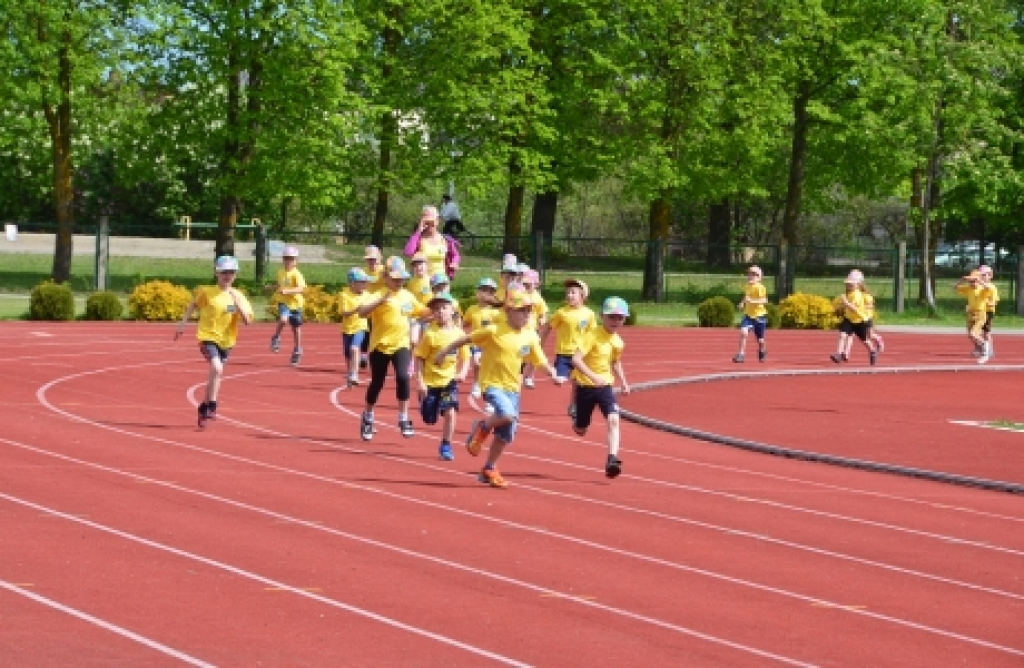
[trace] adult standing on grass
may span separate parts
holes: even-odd
[[[440,211],[440,217],[444,221],[443,228],[443,233],[457,238],[459,234],[465,233],[467,230],[461,220],[461,214],[456,203],[449,194],[442,195],[442,205]]]
[[[193,299],[187,307],[182,320],[175,331],[174,340],[180,338],[184,328],[195,311],[199,311],[197,334],[200,352],[209,363],[209,372],[205,398],[198,408],[198,426],[203,429],[207,420],[216,417],[217,402],[224,366],[237,339],[238,321],[249,324],[253,321],[253,309],[245,296],[231,286],[238,272],[238,262],[233,256],[220,256],[215,263],[216,285],[196,287]]]
[[[404,249],[406,255],[411,257],[421,252],[426,258],[428,265],[428,274],[432,276],[438,273],[444,273],[453,279],[458,269],[460,260],[456,241],[452,237],[442,234],[438,228],[439,216],[436,207],[428,205],[422,208],[421,216],[416,229],[409,239]]]

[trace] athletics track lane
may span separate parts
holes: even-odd
[[[408,470],[403,470],[400,475],[396,475],[393,464],[390,466],[371,466],[371,470],[367,471],[363,476],[372,482],[376,481],[377,483],[390,486],[396,489],[408,489],[416,485],[424,486],[428,492],[432,492],[436,490],[443,496],[444,490],[447,486],[438,486],[435,480],[435,476],[427,476],[421,480],[419,475],[411,477]],[[519,477],[531,477],[542,478],[556,486],[562,485],[569,486],[573,486],[574,490],[584,489],[586,486],[593,489],[593,464],[590,464],[591,470],[583,473],[578,473],[573,471],[567,472],[562,468],[554,468],[537,465],[530,463],[529,468],[523,472],[529,475],[522,475]],[[625,543],[630,543],[635,542],[643,548],[643,551],[648,551],[647,547],[643,543],[644,525],[634,518],[632,521],[625,521],[620,518],[610,519],[610,513],[601,513],[602,519],[610,525],[605,535],[599,536],[602,540],[606,538],[610,540],[617,536],[623,538]],[[279,457],[270,457],[275,460],[281,458],[281,446],[291,446],[290,450],[295,450],[299,452],[291,453],[298,459],[309,459],[310,452],[308,452],[311,448],[307,444],[301,448],[295,448],[295,443],[291,442],[287,439],[267,439],[266,434],[253,433],[243,442],[239,443],[240,449],[248,452],[252,448],[259,446],[267,448],[267,454],[275,452]],[[256,419],[263,418],[275,428],[281,428],[280,422],[282,421],[280,417],[274,415],[274,408],[275,402],[280,404],[281,393],[277,392],[264,390],[265,395],[263,399],[263,405],[252,407],[251,416],[246,417],[250,419]],[[152,430],[156,433],[166,434],[167,429],[157,428],[167,420],[166,415],[161,415],[159,419],[155,419],[146,421],[141,419],[142,416],[136,415],[136,407],[132,406],[132,411],[126,411],[124,407],[113,407],[112,415],[100,415],[102,419],[112,422],[120,421],[125,422],[124,414],[128,412],[132,413],[134,417],[138,417],[136,424],[129,427],[135,429],[144,429],[146,423],[153,425]],[[502,510],[516,510],[514,511],[527,510],[538,514],[536,519],[530,515],[526,515],[526,518],[532,521],[538,520],[545,521],[545,510],[548,517],[552,516],[551,507],[544,503],[529,501],[523,502],[522,497],[518,497],[516,502],[513,508],[507,508],[505,501],[499,502]],[[373,446],[383,452],[392,452],[403,457],[408,457],[413,442],[401,442],[393,439],[389,440],[382,430],[378,440],[374,442]],[[358,443],[350,439],[341,439],[337,434],[339,427],[345,430],[348,435],[354,433],[354,420],[349,420],[346,424],[341,425],[337,424],[327,425],[332,428],[326,428],[323,430],[335,432],[331,434],[320,434],[317,436],[326,441],[332,439],[342,442],[348,441],[349,444]],[[593,509],[580,511],[579,509],[573,511],[572,516],[566,518],[566,524],[571,530],[573,525],[578,523],[572,519],[579,519],[581,514],[590,524],[585,527],[578,527],[581,531],[586,530],[587,534],[598,531],[592,526],[594,522],[592,518],[586,517],[586,514],[596,515],[599,513]],[[315,379],[311,381],[307,378],[304,378],[302,383],[299,383],[292,393],[296,400],[292,406],[299,406],[304,409],[309,405],[307,398],[302,393],[301,386],[306,384],[321,385],[330,385],[330,383],[322,383]],[[630,477],[625,477],[612,486],[608,486],[602,482],[602,489],[607,490],[612,490],[632,493],[645,486],[635,486],[631,488],[624,485],[618,485],[618,483],[627,483]],[[483,493],[481,494],[474,494],[471,500],[493,499],[495,493],[485,490],[479,490],[472,485],[462,484],[461,488],[468,487]],[[417,451],[419,454],[413,456],[425,460],[430,459],[429,454],[432,448],[421,443]],[[472,536],[475,532],[478,536],[481,531],[488,534],[494,534],[493,528],[482,528],[477,527],[466,530],[459,530],[456,537],[464,531]],[[342,468],[347,472],[349,464],[355,459],[355,464],[360,466],[365,463],[366,457],[362,456],[355,457],[345,457],[345,467]],[[540,439],[530,439],[524,435],[522,443],[531,447],[544,445],[544,441]],[[699,606],[701,600],[705,601],[705,607],[709,598],[715,601],[716,597],[712,592],[708,592],[708,596],[699,597],[688,606]],[[657,583],[652,584],[648,583],[645,585],[643,579],[631,583],[627,577],[626,585],[636,588],[637,585],[649,587],[658,587]],[[664,541],[668,542],[673,540],[672,532],[664,531],[656,537],[656,541]],[[621,568],[615,569],[617,579],[618,574],[627,573],[638,568],[634,565],[626,565]],[[231,391],[240,391],[241,387],[241,383],[238,385],[225,385],[225,396],[229,396]],[[453,549],[457,552],[461,549],[466,549],[465,542],[465,536],[455,544]],[[65,400],[67,403],[84,403],[81,396],[74,397]],[[553,552],[559,548],[554,548],[546,543],[542,543],[541,548],[546,552]],[[828,617],[828,614],[820,611],[810,611],[815,618]],[[633,436],[632,443],[638,443],[641,438],[641,431],[634,431]],[[515,469],[522,468],[523,464],[517,460],[515,464],[511,464],[511,459],[508,467]],[[97,389],[95,380],[89,378],[88,383],[89,389]],[[650,574],[655,580],[670,577],[658,573]],[[275,487],[284,484],[283,479],[273,478],[273,484]],[[543,390],[538,390],[538,399],[543,402],[546,395]],[[236,434],[232,433],[228,440],[224,442],[225,446],[229,442],[236,442]],[[267,487],[267,478],[262,481],[258,481],[256,487]],[[248,406],[251,402],[241,402],[242,397],[239,393],[235,395],[240,399],[234,400],[240,404],[244,403]],[[724,599],[734,598],[734,594],[727,594],[718,594]],[[373,523],[369,523],[366,528],[359,527],[368,531],[374,530]],[[612,595],[623,595],[618,591],[600,596],[599,598]],[[626,534],[627,524],[634,529],[633,533]],[[302,431],[306,431],[313,425],[302,424]],[[120,456],[128,448],[116,448]],[[214,426],[222,432],[226,429],[220,429],[224,424],[223,422]],[[726,545],[722,546],[730,552],[736,548]],[[301,415],[302,411],[296,408],[291,408],[293,412]],[[147,458],[146,465],[153,464],[148,460],[152,459],[152,452]],[[304,374],[293,374],[292,373],[291,378],[298,378]],[[637,594],[642,600],[644,591],[640,590]],[[384,514],[377,515],[371,511],[370,515],[375,515],[379,520]],[[542,561],[540,566],[551,566],[546,561]],[[594,457],[590,456],[591,457],[581,458],[581,462],[585,459],[593,461]],[[666,496],[664,490],[658,495],[650,495],[653,496]],[[634,456],[634,461],[640,466],[640,460]],[[531,565],[526,571],[532,571],[535,567]],[[202,435],[206,437],[207,442],[210,440],[207,433]],[[627,443],[627,448],[629,448],[631,442],[628,438]],[[352,519],[347,515],[344,518],[345,521]],[[251,493],[259,497],[259,493],[254,491]],[[677,538],[676,542],[682,541],[682,538]],[[172,404],[173,400],[169,399],[168,404]],[[531,508],[536,503],[538,508]],[[510,475],[514,482],[516,478]],[[587,558],[585,553],[581,558]],[[785,641],[785,635],[780,638]],[[286,406],[286,410],[281,412],[289,412]],[[640,470],[636,472],[650,472]],[[679,604],[686,604],[686,600]],[[406,511],[400,510],[403,515]],[[503,538],[502,545],[506,544]],[[497,560],[501,561],[500,554]],[[691,541],[687,540],[683,543],[688,543]],[[474,542],[471,538],[470,545]],[[70,400],[78,399],[78,402]],[[99,413],[104,412],[100,408]],[[285,387],[291,389],[287,384]],[[98,393],[102,394],[105,392],[101,391]],[[313,398],[311,393],[309,399]],[[318,417],[317,420],[325,418]],[[367,496],[364,494],[356,496]],[[789,639],[795,640],[798,638],[791,638]],[[911,642],[909,646],[915,645]],[[255,401],[259,398],[252,398]],[[451,489],[448,494],[451,496]],[[176,376],[171,376],[172,380]],[[638,604],[643,604],[641,600]],[[844,623],[841,619],[839,623]],[[182,374],[183,377],[188,374]],[[252,386],[246,385],[247,388]],[[140,449],[135,448],[136,451]],[[460,461],[459,464],[464,463]]]

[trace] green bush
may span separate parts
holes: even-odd
[[[701,327],[730,327],[734,324],[735,306],[730,300],[722,296],[717,296],[706,300],[700,303],[698,307],[698,320]]]
[[[54,283],[49,281],[40,284],[33,289],[30,297],[29,320],[52,321],[70,321],[75,319],[75,307],[73,293],[68,285]]]
[[[766,306],[766,312],[767,326],[772,329],[777,329],[781,328],[782,318],[780,308],[778,305],[768,303]]]
[[[629,315],[625,318],[624,325],[627,326],[636,326],[638,323],[638,317],[635,308],[630,310]]]
[[[832,300],[819,296],[800,293],[796,293],[783,300],[779,307],[781,315],[781,324],[783,328],[800,329],[833,329],[839,322]]]
[[[102,291],[91,294],[87,300],[85,310],[85,319],[96,321],[113,321],[121,319],[124,311],[124,308],[117,294],[110,291]]]

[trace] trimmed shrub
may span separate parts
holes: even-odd
[[[698,307],[698,319],[701,327],[730,327],[734,325],[735,306],[728,298],[721,296],[717,296],[706,300],[700,303]]]
[[[87,299],[84,316],[86,320],[103,321],[113,321],[121,319],[124,311],[124,308],[117,294],[110,291],[102,291],[91,294]]]
[[[73,294],[69,285],[53,283],[49,281],[40,284],[33,289],[30,296],[29,319],[43,321],[70,321],[75,319],[75,307]]]
[[[635,308],[632,308],[629,313],[629,315],[625,318],[624,325],[627,326],[636,326],[638,323],[638,317]]]
[[[770,304],[766,304],[766,314],[767,326],[772,329],[777,329],[781,328],[782,318],[780,308],[778,305],[768,303]]]
[[[181,319],[188,305],[192,299],[192,294],[187,288],[173,284],[167,281],[154,280],[142,284],[135,287],[128,299],[128,309],[130,318],[135,320],[152,321],[173,321]]]
[[[800,293],[795,293],[782,301],[779,307],[782,327],[793,329],[832,329],[838,324],[839,320],[835,313],[834,303],[825,297]]]
[[[338,299],[336,295],[329,292],[321,285],[307,285],[303,293],[304,300],[303,313],[303,321],[308,322],[317,322],[322,323],[333,322],[337,323],[341,321],[338,309]],[[266,305],[265,312],[272,321],[276,321],[278,317],[278,299],[271,298]]]

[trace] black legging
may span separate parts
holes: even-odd
[[[369,355],[369,364],[371,371],[371,379],[366,392],[366,403],[371,406],[376,404],[381,390],[384,384],[388,365],[392,364],[395,371],[396,385],[396,396],[399,401],[404,401],[409,399],[411,395],[410,387],[409,366],[411,359],[411,352],[409,348],[400,348],[392,354],[386,354],[376,350],[372,351]]]

